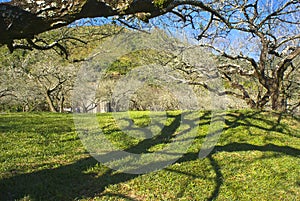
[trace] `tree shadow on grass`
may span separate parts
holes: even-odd
[[[281,113],[258,111],[253,111],[245,113],[238,112],[236,113],[232,112],[225,115],[229,118],[225,119],[225,123],[228,127],[224,130],[229,129],[231,129],[239,127],[243,127],[249,131],[249,134],[251,134],[250,128],[254,128],[269,132],[276,132],[292,137],[300,138],[300,137],[299,133],[293,133],[293,132],[286,124],[282,123],[282,120],[285,115],[286,114]],[[300,119],[298,118],[293,117],[294,120],[300,123]],[[267,116],[271,116],[270,115],[275,117],[278,119],[271,119]]]
[[[217,160],[214,159],[214,155],[220,152],[231,152],[250,151],[273,152],[282,154],[298,158],[300,157],[300,150],[298,149],[287,146],[280,146],[272,144],[268,144],[261,146],[254,145],[246,143],[232,143],[222,146],[216,146],[213,150],[207,157],[209,159],[211,167],[212,167],[215,173],[214,183],[215,183],[214,189],[211,193],[209,197],[203,199],[210,201],[212,201],[216,199],[219,195],[221,186],[222,186],[223,182],[223,175],[221,171],[221,168],[217,161]],[[182,163],[195,160],[200,160],[197,153],[186,153],[182,158],[177,161],[177,163]],[[191,175],[188,173],[182,173],[187,175],[188,176],[192,176],[193,179],[198,178],[199,178],[199,176]],[[178,199],[182,197],[184,194],[184,192],[180,192],[177,196]],[[173,172],[175,170],[168,170]]]
[[[96,165],[97,161],[92,158],[86,158],[75,162],[75,163],[54,169],[48,169],[27,174],[17,175],[0,181],[0,200],[14,200],[23,198],[27,196],[34,200],[73,200],[77,198],[90,197],[97,193],[104,191],[105,187],[111,184],[115,184],[132,179],[139,175],[133,175],[121,173],[117,174],[111,174],[115,171],[108,170],[101,176],[97,178],[96,175],[85,173],[87,169]]]
[[[98,161],[91,157],[79,160],[72,164],[53,169],[47,169],[26,174],[14,175],[13,173],[7,178],[0,180],[0,200],[12,200],[21,199],[27,196],[31,199],[36,200],[65,200],[63,201],[73,200],[79,198],[90,197],[95,195],[104,191],[105,187],[112,184],[116,184],[127,181],[140,175],[122,173],[106,168],[107,170],[101,175],[96,175],[92,173],[87,173],[87,170],[97,165]],[[181,115],[168,116],[173,119],[169,126],[164,127],[161,135],[156,136],[154,139],[145,139],[138,144],[125,150],[126,151],[138,153],[147,153],[148,148],[164,142],[169,142],[177,128],[180,127]],[[125,198],[127,196],[119,194],[114,196]]]
[[[96,166],[97,162],[94,158],[85,158],[87,159],[82,159],[72,164],[53,169],[48,169],[27,174],[17,175],[4,179],[0,181],[0,200],[10,200],[21,199],[27,196],[34,200],[65,200],[65,201],[88,197],[92,197],[104,191],[106,187],[113,184],[117,184],[131,180],[139,176],[140,175],[129,174],[117,172],[113,170],[107,169],[103,175],[98,176],[91,173],[85,173],[88,168]],[[207,200],[213,200],[217,198],[220,192],[220,189],[223,183],[223,178],[221,168],[213,157],[214,154],[218,152],[227,152],[250,151],[256,150],[265,152],[269,151],[286,154],[295,157],[300,157],[300,150],[286,146],[279,146],[271,144],[263,146],[258,146],[245,143],[232,143],[224,146],[216,146],[212,153],[208,157],[211,165],[216,174],[214,182],[215,182],[215,186]],[[194,160],[198,160],[198,153],[188,153],[178,160],[177,163],[181,163]],[[119,198],[123,198],[126,200],[136,200],[126,195],[118,194],[114,194],[113,197]],[[181,192],[178,198],[182,197],[185,192]],[[109,194],[105,194],[104,195],[109,196]]]
[[[93,158],[90,157],[79,160],[72,164],[66,165],[56,168],[37,171],[31,173],[16,175],[13,174],[6,178],[0,180],[0,200],[7,201],[12,200],[21,199],[27,196],[33,200],[62,200],[66,201],[93,197],[100,194],[110,185],[122,183],[138,177],[140,175],[128,174],[105,168],[102,174],[89,173],[87,169],[97,166],[98,162]],[[208,156],[211,166],[215,173],[214,188],[209,196],[203,199],[210,200],[214,200],[220,195],[220,189],[223,184],[223,177],[221,169],[218,163],[214,158],[214,154],[221,152],[256,151],[281,153],[290,156],[299,158],[300,154],[300,150],[287,146],[280,146],[273,144],[267,144],[262,146],[254,145],[247,143],[239,143],[235,142],[220,146],[216,146]],[[147,153],[148,148],[164,142],[169,142],[169,139],[179,125],[180,120],[180,116],[175,116],[174,121],[170,124],[170,128],[163,133],[163,135],[159,136],[154,140],[147,139],[141,142],[137,145],[128,149],[130,151],[140,153]],[[185,153],[176,163],[182,163],[190,161],[198,160],[198,153]],[[103,196],[113,197],[128,200],[136,200],[132,198],[130,196],[116,193],[104,193]],[[179,198],[185,195],[183,190],[176,196]],[[243,119],[246,117],[237,117],[236,121],[229,122],[238,124],[239,118]],[[207,119],[207,114],[202,117]],[[250,121],[248,126],[252,126]],[[261,127],[261,129],[270,129]],[[189,176],[188,173],[183,173]],[[172,171],[167,169],[167,171]]]

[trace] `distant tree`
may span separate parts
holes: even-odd
[[[12,54],[8,54],[2,47],[0,50],[1,54],[0,55],[0,83],[1,81],[0,89],[4,92],[0,98],[1,105],[2,105],[1,109],[9,111],[31,111],[36,109],[43,104],[43,97],[39,91],[37,86],[33,83],[25,76],[23,71],[21,68],[24,57],[27,53],[24,51],[17,51]]]
[[[69,61],[62,57],[58,56],[56,52],[60,53],[60,49],[55,48],[45,51],[34,50],[30,51],[21,49],[14,51],[12,54],[8,53],[6,48],[0,47],[0,82],[1,80],[0,90],[2,98],[0,99],[1,103],[7,108],[19,108],[18,110],[28,111],[35,110],[49,110],[55,112],[62,112],[64,107],[71,108],[71,93],[75,76],[80,66],[85,65],[84,61],[88,60],[95,47],[100,47],[101,40],[120,31],[120,27],[110,25],[108,26],[101,26],[63,28],[47,32],[42,34],[43,42],[51,41],[60,38],[74,38],[75,40],[60,40],[65,49],[70,54]],[[78,40],[75,38],[81,38]]]
[[[3,92],[1,96],[1,103],[5,103],[8,105],[14,105],[14,107],[21,107],[23,111],[30,111],[36,109],[39,104],[46,103],[50,111],[55,112],[63,112],[64,105],[66,101],[70,101],[70,92],[73,86],[73,81],[76,74],[76,67],[63,59],[64,58],[57,58],[56,54],[53,51],[48,53],[36,51],[31,52],[21,51],[17,51],[13,54],[5,54],[1,55],[1,66],[0,64],[1,73],[0,78],[1,82],[1,86],[0,90]]]
[[[16,96],[13,93],[14,87],[12,81],[9,83],[8,84],[7,80],[11,80],[10,71],[8,68],[2,66],[1,68],[0,81],[2,83],[0,87],[0,99],[4,98],[8,96]]]
[[[23,63],[21,67],[19,67],[23,72],[26,77],[27,83],[31,82],[38,86],[39,91],[43,94],[51,112],[63,112],[64,105],[66,100],[70,95],[70,92],[73,87],[73,82],[77,71],[75,66],[65,61],[61,58],[56,58],[54,53],[50,54],[46,54],[42,52],[35,51],[29,54],[24,58]]]

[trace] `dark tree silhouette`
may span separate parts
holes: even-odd
[[[60,44],[56,42],[52,44],[41,46],[36,45],[33,40],[35,35],[46,31],[65,26],[79,19],[86,18],[118,16],[131,16],[146,21],[151,18],[170,12],[175,8],[181,5],[193,5],[200,9],[206,10],[215,13],[217,17],[219,13],[209,6],[209,3],[205,4],[200,1],[183,1],[161,0],[107,0],[74,0],[58,1],[60,0],[50,1],[46,0],[42,1],[27,1],[13,0],[10,2],[0,4],[0,43],[8,45],[9,49],[12,51],[16,48],[24,48],[49,49]],[[27,39],[27,45],[21,46],[13,42],[16,39]]]

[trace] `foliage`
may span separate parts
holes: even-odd
[[[160,8],[164,8],[165,7],[171,2],[173,1],[167,0],[155,0],[153,1],[156,6]]]

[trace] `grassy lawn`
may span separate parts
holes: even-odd
[[[84,200],[159,200],[293,200],[300,200],[300,119],[292,117],[269,112],[247,111],[229,111],[225,118],[225,128],[217,145],[209,156],[204,159],[198,159],[198,153],[208,131],[211,113],[203,111],[200,115],[198,135],[186,154],[175,163],[162,170],[140,175],[128,174],[112,170],[101,164],[91,157],[82,144],[76,132],[71,114],[32,113],[0,114],[0,200],[51,200],[55,201]],[[180,123],[180,113],[173,112],[168,114],[162,134],[152,141],[138,139],[125,135],[118,127],[110,113],[98,115],[99,122],[106,136],[117,146],[135,153],[142,153],[146,150],[151,152],[160,149],[166,142],[165,135],[172,137]],[[149,118],[146,112],[133,112],[131,116],[134,120],[135,124],[142,127],[149,123]]]

